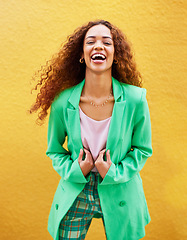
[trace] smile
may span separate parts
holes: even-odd
[[[91,60],[95,63],[101,63],[105,61],[106,60],[106,56],[104,54],[96,53],[91,56]]]

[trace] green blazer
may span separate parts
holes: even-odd
[[[143,167],[148,157],[152,156],[150,114],[146,98],[146,89],[119,82],[118,80],[112,78],[112,83],[115,102],[114,105],[110,124],[106,146],[106,150],[110,150],[112,164],[103,180],[100,176],[98,187],[98,191],[105,224],[105,228],[107,236],[107,240],[136,240],[145,236],[145,225],[149,223],[151,219],[148,209],[139,172]],[[89,174],[84,178],[78,162],[79,151],[83,147],[81,139],[81,133],[79,111],[79,105],[80,97],[85,81],[84,79],[82,82],[75,86],[62,91],[52,104],[49,118],[48,131],[48,148],[46,153],[52,160],[53,167],[59,174],[61,178],[56,191],[51,208],[48,221],[48,229],[54,240],[58,239],[59,224],[62,219],[78,195],[83,189],[85,185],[89,180]],[[66,136],[68,143],[68,152],[63,146]]]

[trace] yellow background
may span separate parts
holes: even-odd
[[[0,63],[1,82],[0,99],[1,103],[0,156],[0,181],[1,185],[0,192],[0,240],[50,240],[51,238],[47,230],[47,220],[53,196],[60,178],[52,168],[51,161],[45,154],[47,146],[47,118],[42,128],[35,124],[36,114],[30,116],[27,111],[37,95],[31,95],[30,91],[34,84],[31,79],[35,71],[59,49],[60,45],[74,29],[90,20],[100,18],[110,21],[121,29],[127,36],[132,43],[138,68],[142,74],[145,82],[144,86],[147,90],[147,97],[150,109],[152,123],[153,155],[147,162],[141,173],[145,192],[152,221],[146,228],[146,235],[145,240],[182,240],[187,237],[186,228],[187,179],[186,174],[186,156],[187,152],[186,137],[186,82],[187,44],[186,40],[187,28],[187,2],[183,0],[132,0],[128,1],[124,0],[88,0],[84,1],[72,0],[0,0],[0,52],[1,56]],[[101,220],[94,219],[91,225],[86,240],[104,239],[104,230]]]

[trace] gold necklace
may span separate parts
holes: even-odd
[[[103,107],[108,101],[112,95],[112,91],[111,89],[110,94],[106,100],[106,101],[100,104],[96,104],[87,96],[86,96],[88,100],[89,100],[91,105],[95,107],[99,107],[99,106]]]

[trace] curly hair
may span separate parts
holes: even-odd
[[[37,90],[39,87],[39,92],[37,95],[35,103],[31,107],[29,111],[31,113],[35,112],[40,109],[38,116],[37,123],[42,124],[55,97],[59,95],[59,93],[65,89],[76,85],[82,81],[85,77],[85,73],[86,67],[85,62],[81,64],[79,61],[83,52],[83,44],[85,36],[88,30],[92,27],[100,24],[104,25],[110,29],[114,44],[115,58],[118,62],[112,64],[112,76],[119,81],[132,85],[142,87],[142,78],[140,73],[137,69],[133,54],[131,48],[130,44],[127,40],[127,38],[122,31],[113,25],[109,22],[104,20],[98,20],[94,21],[91,21],[84,25],[76,29],[72,34],[68,36],[66,42],[62,44],[60,49],[58,53],[52,56],[51,60],[47,61],[45,65],[41,67],[41,69],[37,71],[33,77],[33,79],[39,77],[38,83],[36,85],[33,90]]]

